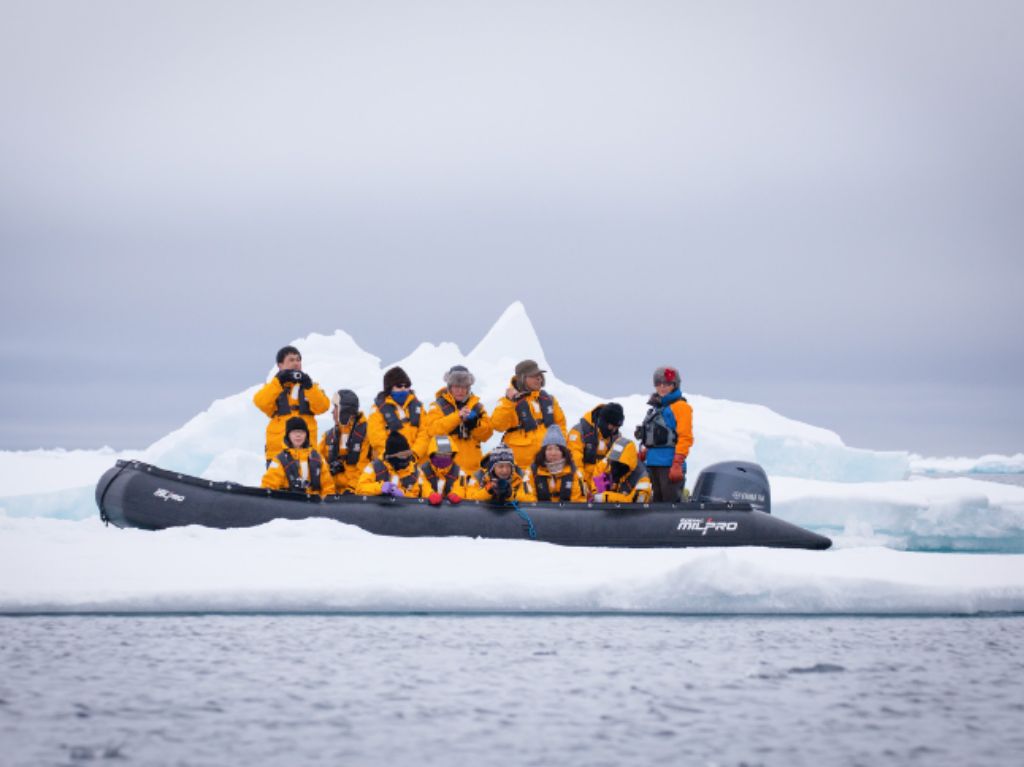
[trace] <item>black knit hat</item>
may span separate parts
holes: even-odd
[[[404,370],[400,366],[395,366],[385,372],[383,378],[383,391],[386,393],[390,392],[395,385],[403,385],[411,387],[411,380]]]
[[[284,435],[284,442],[288,447],[292,447],[289,438],[290,431],[299,430],[305,432],[306,436],[304,442],[300,447],[308,446],[309,440],[309,429],[307,423],[302,417],[297,416],[293,416],[286,421]]]
[[[624,411],[620,404],[612,402],[603,406],[598,414],[598,421],[607,424],[617,427],[621,427],[624,422]]]
[[[389,456],[409,450],[410,446],[408,441],[401,432],[396,431],[389,433],[385,443],[385,456]]]

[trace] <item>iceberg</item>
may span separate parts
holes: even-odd
[[[135,459],[202,478],[257,485],[263,472],[265,417],[251,404],[256,382],[246,390],[218,399],[180,427],[142,450],[37,450],[0,452],[0,612],[251,610],[403,611],[407,610],[722,613],[968,613],[1024,610],[1024,487],[984,481],[986,473],[1024,472],[1024,455],[929,459],[899,451],[875,451],[847,446],[835,432],[790,419],[763,406],[686,393],[694,407],[696,443],[689,460],[690,486],[702,468],[723,460],[749,460],[763,465],[772,481],[773,514],[834,539],[832,552],[738,550],[619,551],[563,548],[529,542],[379,538],[331,520],[277,521],[251,530],[176,529],[155,533],[103,528],[93,498],[97,478],[118,459]],[[477,378],[475,390],[489,409],[503,395],[516,361],[532,357],[549,371],[547,388],[560,399],[570,424],[598,403],[612,399],[624,405],[627,433],[645,414],[647,393],[604,397],[560,379],[552,369],[522,303],[511,304],[468,355],[453,343],[421,344],[406,358],[385,364],[342,331],[297,339],[307,371],[328,390],[352,388],[368,411],[385,369],[399,363],[410,375],[422,400],[429,403],[451,364],[466,364]]]

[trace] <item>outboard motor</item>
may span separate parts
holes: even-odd
[[[771,507],[770,488],[766,473],[759,464],[737,461],[728,461],[707,466],[698,477],[690,500],[698,502],[732,502],[749,503],[754,510],[770,513]]]

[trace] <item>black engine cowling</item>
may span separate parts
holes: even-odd
[[[736,502],[749,503],[755,510],[770,513],[771,507],[770,487],[767,476],[762,467],[755,463],[736,461],[730,461],[713,464],[705,468],[698,476],[691,499],[698,502]]]

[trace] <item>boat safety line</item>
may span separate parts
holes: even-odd
[[[532,520],[527,512],[519,508],[518,503],[514,501],[511,504],[518,516],[526,523],[528,535],[531,540],[536,540],[537,538],[536,530]]]

